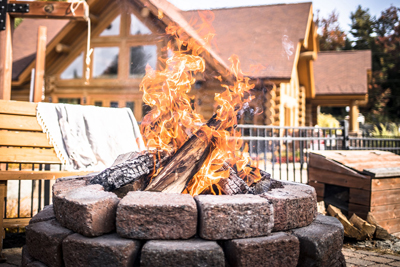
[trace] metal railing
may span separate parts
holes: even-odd
[[[278,179],[307,183],[307,166],[310,151],[315,150],[383,150],[392,152],[400,155],[400,138],[386,138],[362,136],[358,137],[349,134],[347,121],[343,121],[340,127],[336,128],[314,127],[287,127],[271,126],[249,125],[238,125],[236,130],[241,131],[244,143],[242,147],[243,151],[247,145],[249,154],[253,160],[253,164],[270,173],[273,178]]]
[[[306,173],[309,154],[311,150],[339,150],[344,149],[343,137],[344,127],[335,128],[313,127],[289,127],[269,126],[247,125],[238,125],[237,130],[241,131],[242,137],[244,143],[242,149],[244,150],[246,146],[254,164],[265,171],[270,172],[273,178],[277,179],[294,181],[303,183],[307,183],[307,173]]]

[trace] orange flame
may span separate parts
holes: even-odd
[[[241,133],[235,130],[238,112],[249,102],[254,98],[249,92],[255,85],[250,83],[250,79],[244,76],[240,68],[240,61],[236,55],[232,55],[229,59],[232,65],[230,71],[236,78],[234,85],[222,85],[226,91],[215,95],[215,100],[218,106],[216,118],[221,124],[218,129],[202,126],[204,121],[201,115],[196,113],[191,104],[191,100],[188,94],[195,81],[196,73],[201,73],[205,71],[205,60],[199,55],[206,51],[181,28],[175,25],[169,25],[166,29],[166,33],[174,38],[175,43],[169,41],[167,50],[173,51],[171,58],[167,59],[165,68],[161,71],[156,71],[147,66],[145,75],[140,85],[143,95],[144,102],[152,108],[142,121],[141,130],[147,146],[153,148],[175,152],[186,142],[191,135],[201,128],[208,138],[212,141],[213,147],[212,151],[197,174],[193,177],[185,191],[193,195],[198,195],[208,187],[214,192],[212,186],[217,184],[220,179],[228,179],[230,170],[223,170],[224,161],[228,163],[236,169],[238,173],[249,185],[261,177],[261,175],[248,166],[252,162],[246,149],[243,154],[238,152],[242,146]],[[210,31],[213,18],[213,13],[203,13],[200,17],[204,24],[197,29],[209,45],[216,31]],[[222,80],[221,76],[216,78]]]

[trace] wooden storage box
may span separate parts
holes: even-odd
[[[316,189],[318,201],[325,201],[326,204],[331,204],[339,207],[346,215],[351,216],[354,212],[365,220],[368,212],[372,213],[380,225],[390,233],[396,233],[400,232],[400,156],[386,151],[367,150],[361,151],[314,151],[310,153],[308,168],[308,183]]]

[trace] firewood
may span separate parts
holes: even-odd
[[[325,203],[324,201],[320,201],[318,202],[317,203],[317,212],[322,214],[325,215],[327,214],[325,207]]]
[[[226,163],[223,164],[225,165],[221,168],[221,172],[223,170],[229,170],[229,177],[225,179],[221,179],[218,183],[219,187],[224,194],[229,195],[244,194],[248,194],[248,193],[252,194],[254,193],[254,189],[250,188],[243,179],[238,176],[235,170]]]
[[[385,240],[391,239],[392,237],[388,232],[388,231],[379,225],[376,220],[374,216],[369,212],[367,215],[367,222],[376,227],[376,230],[374,236],[375,238]]]
[[[91,179],[89,183],[92,184],[99,184],[103,186],[105,191],[112,191],[132,182],[136,182],[135,187],[140,188],[147,186],[151,177],[151,174],[165,162],[168,157],[164,155],[164,157],[160,159],[156,151],[144,151],[142,152],[137,152],[129,153],[119,156],[116,161],[111,167],[106,169]]]
[[[375,232],[376,228],[376,226],[370,224],[361,218],[359,217],[354,213],[350,219],[349,221],[354,224],[354,226],[358,228],[362,233],[365,232],[366,236],[367,234],[369,238],[372,238]]]
[[[199,170],[209,154],[211,150],[211,141],[203,129],[200,129],[184,143],[184,145],[172,156],[167,164],[161,171],[150,183],[144,191],[153,191],[173,193],[180,193],[184,190],[191,179]],[[216,119],[216,114],[207,122],[207,127],[219,128],[221,122]]]
[[[354,238],[361,241],[361,240],[365,240],[367,236],[364,234],[358,229],[350,222],[348,221],[346,217],[338,208],[331,205],[329,205],[328,208],[328,213],[332,216],[338,219],[342,224],[344,228],[344,235],[351,238]]]

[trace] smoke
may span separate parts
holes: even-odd
[[[282,38],[282,45],[284,53],[283,55],[288,57],[287,58],[289,61],[289,57],[294,54],[294,45],[292,41],[290,41],[288,36],[287,35],[283,35]]]

